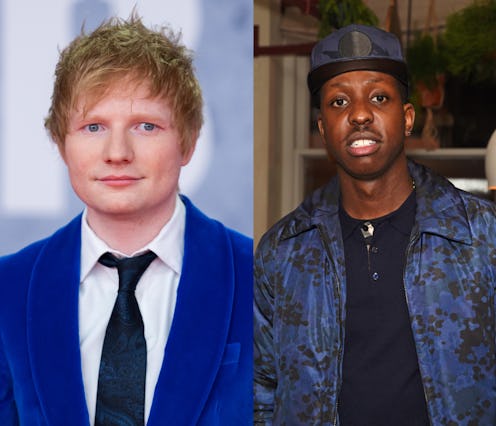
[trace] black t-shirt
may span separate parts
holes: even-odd
[[[387,216],[369,220],[372,227],[364,221],[352,218],[340,207],[340,219],[344,244],[346,268],[346,312],[342,383],[338,405],[341,426],[422,426],[429,425],[425,398],[418,366],[418,361],[410,323],[403,280],[406,251],[414,221],[416,206],[415,190],[400,208]]]

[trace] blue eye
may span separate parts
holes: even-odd
[[[153,131],[156,127],[155,125],[151,123],[145,123],[147,122],[141,124],[142,128],[146,131]]]
[[[86,126],[86,127],[89,132],[96,132],[100,130],[100,125],[98,124],[93,123]]]

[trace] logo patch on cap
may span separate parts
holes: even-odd
[[[338,48],[340,56],[346,58],[361,57],[365,57],[370,55],[372,51],[372,43],[370,39],[367,35],[362,32],[358,31],[352,31],[345,34],[339,41]]]

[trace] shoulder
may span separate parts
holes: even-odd
[[[44,239],[33,243],[14,253],[0,257],[0,277],[6,274],[13,273],[16,271],[19,273],[24,273],[31,269],[31,265],[33,265],[40,252],[46,243],[47,239]]]
[[[496,239],[493,237],[496,233],[496,204],[491,201],[461,190],[459,190],[459,195],[465,208],[467,220],[471,229],[473,234],[481,234],[486,235],[493,246],[496,246]]]
[[[47,247],[54,243],[59,246],[67,246],[71,240],[70,236],[78,236],[80,231],[80,214],[69,223],[55,231],[51,236],[34,242],[14,253],[6,255],[0,257],[0,282],[6,274],[15,274],[16,278],[30,273],[39,256]]]
[[[442,208],[448,206],[462,205],[466,210],[468,218],[470,219],[486,215],[488,220],[492,221],[496,220],[496,204],[493,202],[478,195],[464,191],[456,187],[446,178],[437,174],[428,168],[417,164],[411,164],[415,171],[413,174],[417,176],[420,180],[424,190],[424,197],[430,201],[435,200],[439,202],[438,208]]]
[[[339,187],[337,178],[333,178],[328,184],[312,192],[293,210],[284,216],[267,230],[260,240],[256,250],[258,254],[270,252],[277,249],[283,242],[290,241],[294,241],[294,237],[305,235],[310,231],[315,229],[318,224],[325,222],[332,222],[337,214],[339,206]]]
[[[496,232],[496,204],[477,195],[467,192],[455,187],[449,180],[423,167],[416,165],[412,174],[419,183],[417,187],[417,220],[421,230],[433,234],[442,236],[451,241],[455,241],[476,247],[481,247],[485,253],[488,248],[495,247],[496,241],[493,236]]]
[[[238,262],[245,263],[251,268],[253,260],[253,239],[247,236],[229,228],[224,227],[232,246],[234,258],[234,262]]]
[[[197,240],[198,243],[205,243],[212,244],[227,245],[234,254],[235,260],[246,261],[252,259],[253,247],[253,239],[241,233],[226,226],[221,222],[215,219],[209,217],[199,209],[186,197],[181,194],[181,198],[186,207],[186,241]]]
[[[466,207],[469,217],[476,215],[479,217],[482,216],[491,221],[496,221],[496,203],[477,195],[458,189],[458,192],[461,199]]]

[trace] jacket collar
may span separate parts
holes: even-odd
[[[311,193],[290,216],[290,220],[285,223],[281,232],[281,238],[282,240],[291,238],[299,234],[310,230],[320,225],[327,222],[334,216],[338,214],[339,208],[339,201],[340,191],[337,177],[335,177],[325,186]]]
[[[427,168],[410,161],[409,166],[410,172],[416,184],[417,198],[417,203],[416,224],[413,232],[434,234],[455,241],[466,244],[472,244],[472,233],[465,205],[458,190],[446,179],[435,174]]]
[[[65,426],[69,418],[74,426],[88,425],[88,419],[81,370],[81,359],[79,347],[78,318],[78,301],[80,250],[80,215],[68,225],[60,230],[47,240],[41,251],[33,268],[29,289],[27,304],[27,339],[34,383],[47,423],[56,426]]]
[[[192,205],[187,198],[182,197],[187,209],[186,220],[184,258],[173,322],[166,346],[163,365],[155,392],[148,426],[168,424],[197,424],[219,370],[227,340],[234,295],[234,273],[232,247],[226,229],[218,222],[209,219]]]
[[[209,219],[193,206],[189,200],[183,197],[186,208],[186,220],[184,258],[173,321],[166,347],[162,368],[156,388],[148,425],[175,424],[196,424],[210,392],[221,363],[228,333],[234,294],[234,274],[231,244],[225,228],[219,223]],[[27,334],[34,383],[48,424],[56,426],[65,426],[68,418],[74,426],[88,426],[88,420],[81,369],[78,326],[78,301],[81,234],[81,217],[79,216],[68,225],[49,238],[42,249],[34,266],[29,290],[27,312],[28,329]]]
[[[409,160],[408,165],[411,175],[415,181],[417,196],[417,203],[416,222],[414,226],[414,233],[429,233],[470,245],[472,241],[472,234],[465,207],[458,191],[448,180],[436,175],[428,169]],[[313,192],[294,212],[291,217],[283,226],[281,233],[281,240],[291,238],[301,233],[322,225],[332,232],[331,237],[337,237],[340,231],[338,226],[329,226],[329,220],[337,220],[339,205],[339,180],[335,176],[327,185]]]

